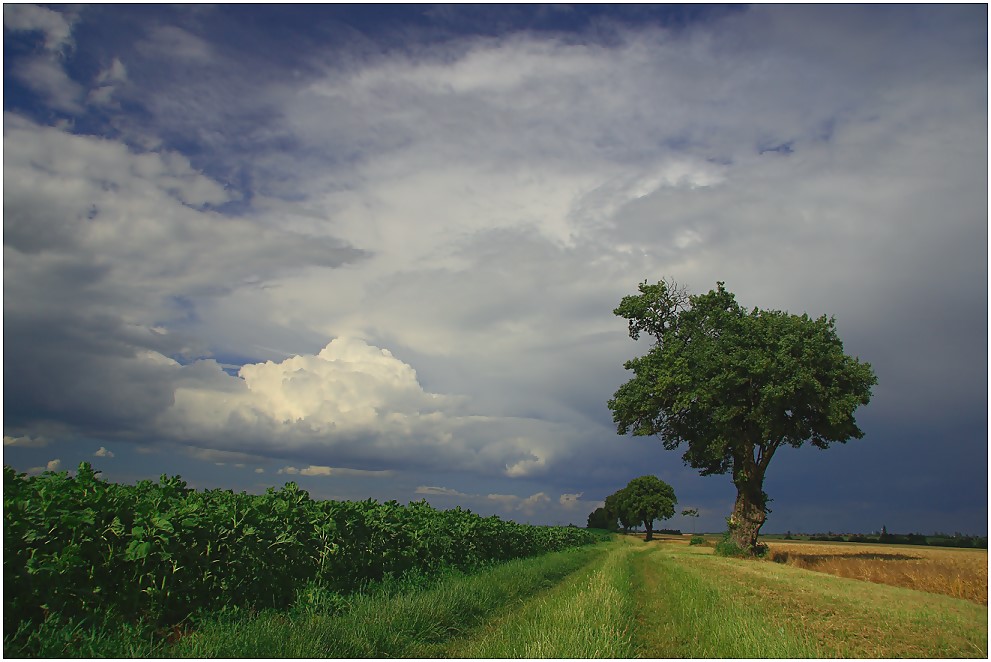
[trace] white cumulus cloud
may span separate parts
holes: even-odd
[[[540,507],[550,502],[550,497],[543,492],[539,492],[528,497],[521,502],[517,507],[518,510],[527,515],[534,515]]]
[[[520,512],[529,516],[533,515],[543,506],[551,502],[551,498],[543,492],[539,492],[525,498],[514,495],[500,494],[490,494],[486,495],[487,499],[501,504],[512,511]]]
[[[257,454],[294,453],[301,455],[334,457],[338,474],[382,475],[389,467],[432,466],[523,476],[541,472],[552,452],[541,439],[558,424],[531,419],[499,418],[470,413],[464,397],[430,393],[421,387],[415,369],[386,350],[356,338],[343,337],[332,340],[318,354],[293,356],[283,360],[243,365],[235,377],[223,372],[214,361],[172,367],[173,403],[158,419],[161,433],[189,443],[209,437],[217,448]],[[314,464],[314,474],[324,471]]]
[[[574,508],[580,504],[580,498],[584,495],[580,491],[579,493],[569,494],[561,494],[559,498],[559,503],[566,508]]]
[[[209,430],[223,431],[237,424],[250,424],[267,431],[280,430],[306,436],[326,435],[348,439],[391,434],[401,438],[432,427],[443,418],[443,411],[458,405],[458,399],[425,392],[418,383],[415,370],[386,351],[354,338],[336,338],[316,355],[296,355],[279,362],[244,364],[236,378],[206,364],[182,376],[175,391],[174,404],[166,414],[166,423],[181,424],[196,433]]]

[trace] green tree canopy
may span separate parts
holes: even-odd
[[[587,528],[605,529],[614,532],[617,528],[617,519],[614,515],[610,518],[609,513],[605,507],[599,507],[589,514],[587,524]]]
[[[662,281],[653,286],[642,282],[638,295],[625,296],[613,313],[628,320],[630,337],[637,340],[643,332],[655,340],[648,353],[624,364],[635,376],[619,388],[608,404],[619,434],[657,435],[669,451],[684,445],[683,461],[704,475],[731,473],[738,495],[730,521],[731,536],[740,547],[754,552],[759,531],[766,518],[767,495],[763,491],[764,474],[776,450],[785,445],[800,447],[807,441],[818,448],[864,436],[853,416],[855,409],[868,403],[877,380],[870,365],[845,354],[833,318],[801,316],[773,310],[744,310],[721,282],[706,294],[689,296],[675,284]]]
[[[668,519],[676,513],[674,507],[677,501],[673,488],[668,484],[652,475],[645,475],[632,480],[622,492],[627,508],[633,512],[638,522],[642,522],[646,529],[646,541],[652,540],[653,528],[653,521],[657,519],[661,520]]]
[[[614,522],[618,519],[625,533],[639,522],[636,514],[632,509],[628,501],[625,497],[625,488],[611,495],[606,497],[604,507],[608,515]]]

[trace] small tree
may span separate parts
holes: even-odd
[[[646,541],[652,540],[653,530],[653,523],[654,519],[663,520],[668,519],[675,514],[674,506],[677,502],[673,488],[653,475],[645,475],[632,480],[623,491],[623,499],[638,521],[643,523],[646,529]]]
[[[636,514],[630,507],[629,503],[625,497],[625,488],[605,498],[605,508],[609,517],[615,522],[618,519],[623,529],[624,534],[628,533],[630,529],[639,521]]]
[[[635,340],[644,332],[656,340],[647,354],[624,364],[635,376],[619,388],[608,404],[619,434],[659,437],[668,451],[686,445],[682,460],[705,475],[730,473],[738,494],[729,523],[730,537],[742,549],[756,554],[758,533],[766,519],[768,496],[763,490],[764,475],[775,452],[783,446],[801,447],[807,440],[818,449],[864,436],[853,416],[857,408],[868,403],[877,380],[870,365],[845,354],[832,318],[800,316],[779,311],[742,308],[721,282],[705,295],[689,296],[675,284],[662,281],[655,285],[641,284],[638,295],[624,297],[613,313],[628,320],[629,334]]]
[[[699,510],[695,508],[691,508],[682,510],[681,515],[693,518],[692,534],[695,535],[695,524],[700,515]]]
[[[608,511],[603,506],[594,510],[588,517],[588,528],[605,529],[610,531],[614,531],[618,529],[617,522],[617,518],[614,516],[610,518]]]

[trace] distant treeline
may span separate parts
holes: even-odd
[[[682,531],[679,529],[660,529],[652,531],[655,534],[659,534],[680,536],[683,535]],[[633,526],[635,527],[630,527],[629,532],[632,533],[642,533],[645,529],[641,526]]]
[[[802,540],[832,542],[847,542],[881,544],[896,544],[930,546],[988,549],[988,537],[984,537],[955,534],[951,535],[939,533],[932,535],[927,535],[915,533],[899,534],[883,532],[879,534],[848,534],[842,535],[830,533],[802,534],[793,534],[789,532],[780,538],[787,540]]]

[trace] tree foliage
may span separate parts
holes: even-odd
[[[646,540],[651,540],[653,531],[653,521],[669,519],[676,513],[674,507],[677,501],[673,488],[668,484],[652,475],[645,475],[632,480],[623,491],[623,497],[629,509],[633,511],[638,521],[643,523],[646,529]]]
[[[614,531],[618,529],[616,515],[610,518],[609,511],[604,507],[599,507],[589,514],[588,519],[588,528],[604,529],[610,531]]]
[[[676,284],[663,281],[653,285],[641,283],[638,295],[625,296],[613,313],[628,320],[629,336],[651,335],[655,341],[647,353],[624,364],[635,375],[618,389],[608,404],[619,434],[659,437],[668,451],[683,447],[683,461],[704,475],[731,473],[739,494],[729,523],[735,539],[744,549],[755,549],[758,531],[766,518],[767,495],[763,491],[763,478],[774,453],[783,446],[801,447],[807,441],[819,449],[864,436],[853,415],[857,408],[868,403],[877,380],[869,364],[845,354],[833,318],[796,315],[774,310],[744,310],[721,282],[706,294],[689,296]]]
[[[626,533],[631,527],[643,524],[647,532],[647,540],[652,540],[653,524],[654,519],[668,519],[674,515],[674,507],[677,502],[673,488],[656,477],[648,475],[633,479],[627,486],[606,497],[604,507],[598,509],[589,515],[589,526],[592,527],[592,522],[605,522],[606,526],[599,526],[595,528],[607,528],[614,530],[618,519]]]
[[[609,518],[614,522],[618,521],[626,534],[631,528],[639,523],[636,517],[636,513],[629,507],[629,503],[625,500],[624,490],[620,490],[615,493],[606,497],[604,506]]]

